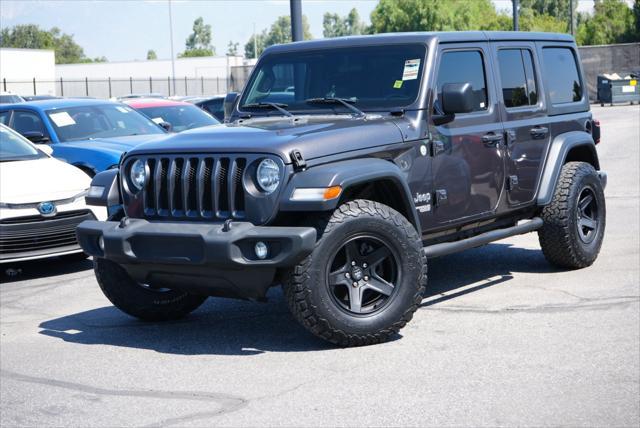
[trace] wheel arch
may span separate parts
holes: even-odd
[[[280,205],[281,211],[312,211],[321,212],[332,211],[342,204],[354,199],[367,199],[382,203],[394,209],[406,217],[419,233],[421,226],[406,179],[400,170],[394,163],[381,159],[366,158],[342,161],[318,166],[295,174],[283,193]],[[292,201],[291,196],[296,188],[316,188],[336,186],[342,186],[342,192],[339,198],[326,201]]]
[[[600,170],[600,166],[595,144],[590,134],[582,131],[571,131],[557,136],[551,144],[543,171],[537,197],[537,205],[544,206],[549,204],[552,198],[555,187],[559,178],[562,166],[569,162],[576,161],[581,161],[591,164],[596,170]]]

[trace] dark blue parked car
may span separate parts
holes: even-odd
[[[117,165],[122,153],[141,143],[157,139],[167,132],[157,124],[128,106],[108,101],[91,99],[52,99],[46,100],[4,105],[0,106],[0,122],[14,129],[35,143],[49,144],[53,151],[53,156],[79,167],[91,176]]]

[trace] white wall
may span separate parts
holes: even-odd
[[[172,75],[171,60],[149,60],[145,61],[113,62],[80,64],[60,64],[55,66],[55,73],[56,79],[82,79],[86,78],[91,79],[127,79],[131,77],[135,79],[160,78],[166,78]],[[229,67],[243,65],[243,57],[238,56],[230,57],[210,57],[180,58],[175,60],[175,72],[176,78],[216,78],[227,79]]]
[[[0,48],[0,90],[5,91],[4,80],[6,78],[6,90],[13,93],[29,95],[34,93],[33,82],[33,78],[37,80],[36,89],[37,94],[55,94],[55,56],[53,50],[20,49],[8,48]]]

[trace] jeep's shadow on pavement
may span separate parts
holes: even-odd
[[[296,323],[289,313],[280,288],[270,290],[268,303],[259,303],[225,299],[210,299],[203,306],[183,320],[161,323],[142,322],[128,316],[113,306],[107,306],[46,321],[40,324],[40,334],[61,339],[67,342],[88,345],[108,345],[152,350],[163,353],[186,355],[252,355],[268,352],[296,352],[329,350],[335,347],[316,338]],[[431,306],[463,295],[508,282],[514,272],[541,273],[554,271],[545,260],[540,250],[514,248],[509,244],[497,243],[449,256],[432,259],[429,265],[429,283],[423,306]],[[491,280],[469,288],[463,288],[487,279]],[[392,340],[402,338],[401,334],[396,334]]]

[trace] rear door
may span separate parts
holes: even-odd
[[[533,201],[550,139],[550,128],[544,98],[541,89],[539,67],[534,43],[520,42],[491,42],[496,65],[496,82],[499,101],[498,106],[505,130],[507,203],[510,208],[526,205]]]
[[[438,110],[442,87],[445,83],[471,83],[475,96],[475,110],[465,114],[457,114],[453,121],[438,127],[431,122],[430,129],[436,149],[433,154],[433,166],[432,170],[435,194],[435,207],[432,227],[442,227],[492,215],[497,207],[504,184],[503,129],[497,108],[494,81],[491,77],[493,71],[488,43],[470,43],[441,44],[439,48],[435,77],[436,87],[434,96],[433,109]]]

